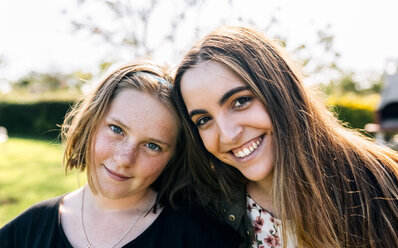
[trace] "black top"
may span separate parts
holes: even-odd
[[[221,224],[208,217],[204,212],[198,210],[196,211],[176,210],[166,206],[157,218],[143,233],[123,247],[146,248],[157,247],[155,248],[170,247],[176,248],[183,247],[238,247],[242,239],[232,228]],[[59,208],[62,196],[55,198],[38,203],[28,209],[0,229],[0,247],[3,248],[41,247],[39,248],[53,247],[72,248],[64,232],[60,221]]]

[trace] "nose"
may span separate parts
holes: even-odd
[[[219,132],[219,140],[221,144],[232,144],[238,141],[242,133],[243,128],[242,127],[239,123],[239,122],[233,119],[224,117],[220,117],[217,121]]]
[[[114,157],[115,162],[117,162],[118,166],[123,167],[131,167],[134,163],[136,160],[138,156],[138,147],[135,145],[130,143],[124,142],[123,142],[115,148]]]

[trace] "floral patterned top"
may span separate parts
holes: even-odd
[[[261,207],[247,194],[247,210],[250,217],[252,221],[254,229],[255,240],[252,246],[254,248],[276,248],[281,247],[281,237],[279,236],[281,232],[281,221],[275,218],[269,213]]]

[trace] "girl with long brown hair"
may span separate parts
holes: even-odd
[[[183,119],[183,126],[189,134],[187,148],[190,160],[186,165],[201,203],[213,208],[215,212],[221,215],[246,238],[246,245],[252,247],[398,247],[398,153],[388,148],[379,145],[357,132],[344,127],[304,86],[301,79],[278,45],[265,37],[262,33],[250,28],[225,26],[215,30],[203,38],[186,54],[175,75],[174,97]]]

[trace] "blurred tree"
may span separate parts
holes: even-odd
[[[184,23],[185,18],[188,11],[196,8],[207,0],[179,0],[175,1],[145,0],[137,0],[133,1],[125,0],[112,1],[108,0],[76,0],[75,5],[70,9],[66,9],[63,11],[70,19],[75,31],[87,31],[91,34],[101,38],[112,46],[128,48],[131,53],[134,57],[140,57],[151,56],[160,47],[165,43],[173,43],[180,26]],[[156,37],[156,41],[149,39],[154,36],[149,27],[154,22],[159,29],[155,31],[161,33],[161,37]],[[167,4],[167,12],[161,9]],[[79,11],[78,16],[75,10]]]
[[[335,50],[334,43],[334,36],[330,25],[325,25],[327,26],[321,28],[316,31],[316,37],[315,42],[308,44],[302,44],[293,49],[293,54],[297,60],[301,65],[305,77],[312,77],[311,83],[321,83],[325,84],[332,78],[336,77],[340,77],[342,73],[342,69],[338,65],[338,61],[340,57],[340,53]],[[327,74],[330,78],[323,76]]]
[[[380,94],[382,85],[382,75],[375,75],[371,78],[367,78],[361,79],[367,82],[362,82],[359,80],[355,79],[357,75],[352,72],[341,72],[340,77],[336,79],[332,80],[326,85],[318,85],[318,87],[322,88],[325,93],[330,96],[332,95],[339,96],[350,93],[361,95],[365,95]]]
[[[47,73],[31,72],[12,83],[13,89],[18,91],[27,91],[33,94],[39,94],[44,92],[59,91],[71,89],[79,90],[81,86],[92,78],[92,74],[80,71],[76,71],[69,74],[57,73]]]
[[[341,95],[344,93],[352,92],[353,93],[357,93],[358,86],[358,82],[356,82],[353,78],[353,73],[345,73],[347,74],[342,74],[340,78],[333,80],[331,80],[329,84],[328,84],[324,87],[326,95]]]
[[[82,86],[91,80],[92,80],[93,76],[92,73],[84,72],[80,70],[73,72],[70,74],[66,75],[66,80],[68,83],[68,87],[71,88],[81,89]]]
[[[64,77],[57,73],[56,74],[46,73],[31,72],[21,78],[17,81],[13,83],[14,88],[19,89],[28,89],[30,92],[35,93],[40,93],[46,91],[52,91],[66,86],[65,82],[64,81]]]
[[[342,92],[358,92],[359,90],[359,86],[358,88],[359,83],[353,79],[353,74],[351,73],[349,74],[347,74],[343,75],[339,82],[339,84],[340,84],[338,88],[340,88]]]
[[[315,37],[310,44],[307,37],[299,44],[289,45],[288,39],[281,30],[277,30],[279,22],[278,15],[279,7],[268,14],[261,13],[255,16],[242,11],[235,11],[241,8],[241,2],[236,0],[213,1],[197,0],[121,0],[114,1],[105,0],[75,0],[73,5],[63,11],[71,21],[74,31],[85,32],[100,39],[112,47],[110,56],[106,56],[105,63],[100,66],[100,72],[103,71],[103,66],[112,63],[118,53],[122,53],[129,59],[159,54],[171,53],[172,58],[168,56],[162,57],[169,61],[180,58],[180,52],[186,49],[187,39],[189,43],[208,32],[209,27],[213,28],[216,24],[236,24],[251,25],[265,31],[269,37],[278,40],[281,45],[286,47],[288,51],[292,51],[294,58],[303,68],[304,76],[315,78],[311,81],[328,81],[318,76],[319,74],[328,75],[336,74],[340,71],[337,61],[340,55],[334,48],[334,37],[330,24],[319,28],[314,31]],[[254,0],[249,4],[262,6],[261,0]],[[216,9],[223,9],[218,16],[210,14]]]
[[[380,94],[382,89],[383,81],[382,74],[381,76],[380,74],[379,79],[372,81],[372,82],[371,86],[367,89],[365,89],[366,92],[370,94],[375,93]]]

